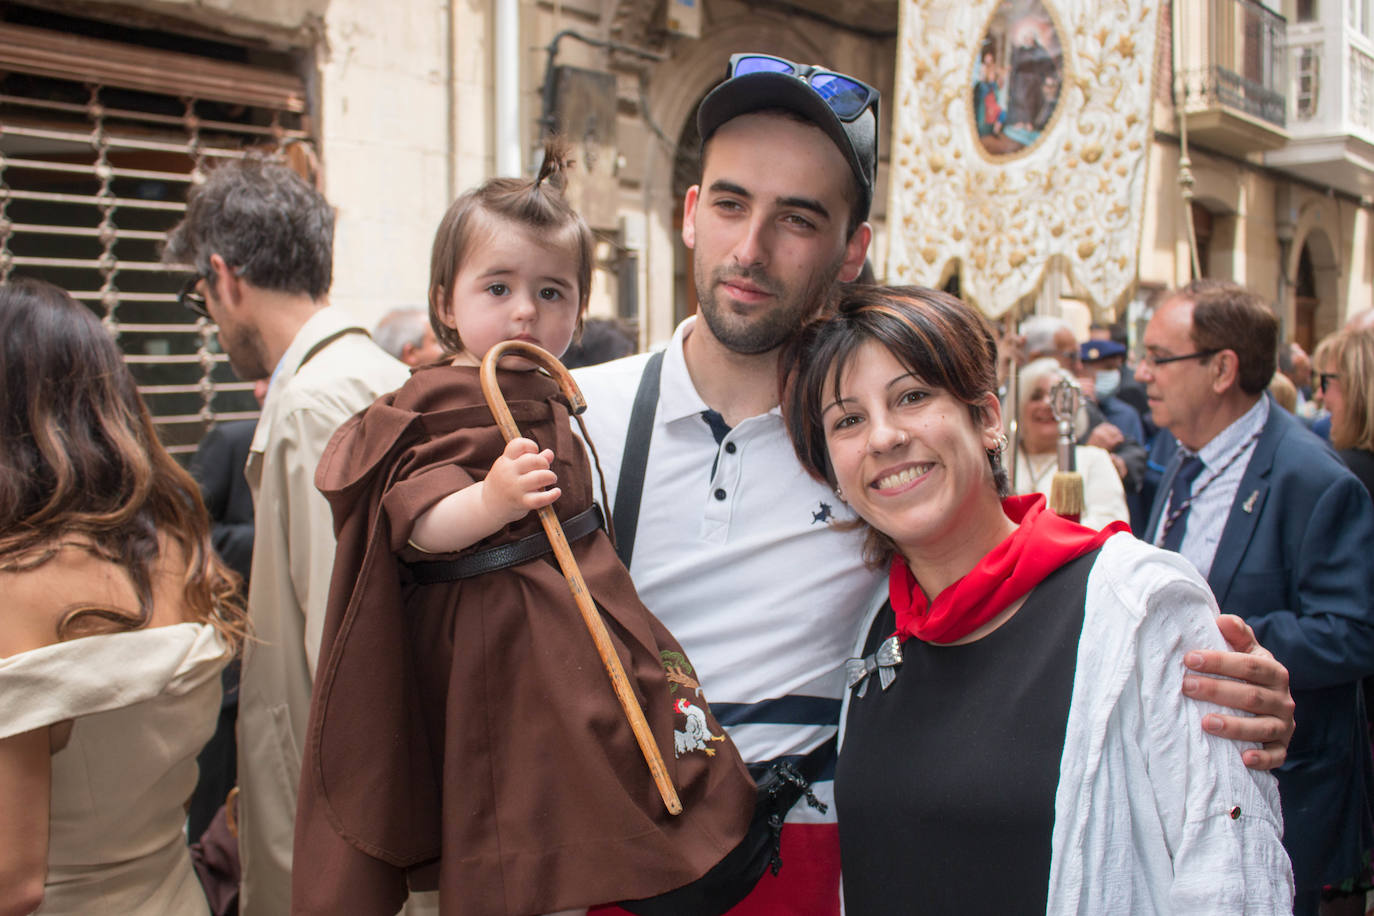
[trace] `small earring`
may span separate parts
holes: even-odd
[[[844,497],[843,495],[842,488],[837,485],[834,489],[834,493],[839,500],[844,501]]]
[[[999,433],[995,441],[995,445],[993,451],[1000,456],[1005,450],[1008,444],[1008,440],[1005,433]]]

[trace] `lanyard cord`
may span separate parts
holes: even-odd
[[[1193,502],[1197,499],[1238,460],[1263,433],[1265,426],[1262,426],[1248,437],[1222,466],[1184,499],[1178,507],[1171,507],[1170,513],[1160,530],[1155,542],[1155,546],[1161,546],[1171,528],[1189,509]]]

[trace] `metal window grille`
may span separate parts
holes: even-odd
[[[186,192],[218,160],[244,156],[249,150],[279,155],[290,143],[309,139],[303,81],[295,74],[0,23],[0,280],[18,274],[50,280],[89,306],[118,341],[167,448],[185,460],[213,421],[256,417],[251,383],[236,380],[218,346],[214,325],[179,308],[176,297],[187,273],[159,261],[166,234],[182,217]]]

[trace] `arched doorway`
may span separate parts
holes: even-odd
[[[1288,337],[1310,352],[1321,339],[1337,329],[1339,292],[1338,287],[1339,270],[1334,247],[1324,230],[1314,227],[1303,239],[1292,270],[1294,285],[1293,309]]]
[[[1319,302],[1317,295],[1315,275],[1308,246],[1304,245],[1300,251],[1295,281],[1294,304],[1294,317],[1291,338],[1310,354],[1316,342],[1315,318]]]

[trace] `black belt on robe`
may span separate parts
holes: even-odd
[[[552,553],[552,546],[545,532],[541,530],[514,541],[451,560],[410,562],[401,564],[409,574],[409,580],[415,584],[427,585],[464,579],[515,566]],[[568,542],[572,542],[591,534],[605,525],[600,507],[594,502],[590,508],[568,519],[562,526]]]

